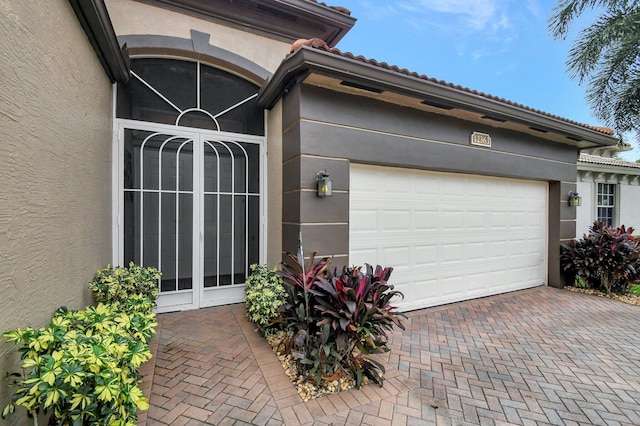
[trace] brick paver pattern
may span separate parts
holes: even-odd
[[[160,315],[155,364],[151,360],[143,373],[151,394],[151,409],[141,416],[138,424],[159,425],[523,425],[640,425],[640,308],[608,299],[544,287],[412,312],[404,322],[406,330],[396,330],[390,340],[391,352],[379,358],[388,366],[384,387],[372,385],[306,402],[300,399],[273,353],[245,318],[243,304]]]

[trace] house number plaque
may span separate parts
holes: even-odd
[[[473,132],[471,135],[470,140],[470,144],[472,145],[476,145],[486,147],[491,147],[491,138],[489,134],[477,132]]]

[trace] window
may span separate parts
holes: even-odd
[[[615,194],[616,184],[597,183],[597,221],[603,221],[610,226],[614,226],[615,200]]]
[[[116,115],[121,118],[229,132],[264,136],[264,110],[258,106],[256,98],[259,87],[248,81],[222,70],[197,62],[159,58],[138,58],[131,61],[132,77],[128,83],[118,85],[118,91]]]

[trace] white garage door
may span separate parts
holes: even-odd
[[[405,295],[404,300],[396,303],[400,310],[406,311],[546,284],[547,222],[548,186],[546,182],[540,182],[458,174],[429,172],[377,166],[352,165],[350,176],[350,217],[349,221],[350,263],[390,266],[394,268],[390,282]]]

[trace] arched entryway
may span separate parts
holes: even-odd
[[[264,140],[264,112],[256,104],[257,86],[231,73],[197,62],[158,58],[144,58],[132,60],[132,78],[128,84],[118,86],[116,115],[117,131],[117,183],[116,260],[121,264],[135,263],[159,268],[163,272],[157,311],[183,310],[242,301],[244,284],[251,264],[262,260],[262,180]]]

